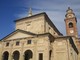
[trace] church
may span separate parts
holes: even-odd
[[[77,19],[74,12],[73,11],[69,6],[68,9],[66,11],[65,20],[64,18],[66,29],[66,36],[63,36],[62,32],[61,34],[60,32],[52,22],[46,13],[44,12],[38,14],[32,15],[32,11],[30,8],[28,17],[25,17],[14,21],[16,25],[15,26],[15,31],[11,32],[11,33],[0,40],[0,60],[80,60],[80,56],[78,55],[80,55],[79,50],[80,52],[80,44],[78,36],[77,23]]]

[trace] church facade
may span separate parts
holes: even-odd
[[[68,8],[67,12],[66,10],[65,20],[66,30],[67,36],[63,36],[52,22],[49,18],[47,14],[44,12],[34,15],[32,15],[31,10],[30,8],[29,16],[24,18],[19,19],[15,21],[16,25],[15,27],[15,31],[14,31],[2,39],[0,41],[0,60],[79,60],[79,50],[77,42],[78,42],[78,33],[76,23],[77,25],[77,20],[75,14],[74,14],[72,9]]]

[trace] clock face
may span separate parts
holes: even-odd
[[[70,33],[74,33],[74,31],[72,30],[70,30]]]

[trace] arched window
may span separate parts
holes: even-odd
[[[13,59],[15,60],[19,60],[20,53],[18,52],[20,51],[14,51],[13,54]]]
[[[32,59],[33,55],[32,51],[30,50],[26,50],[24,54],[24,60],[28,60]]]
[[[71,21],[69,24],[69,28],[72,28],[73,27],[73,23]]]
[[[3,60],[8,60],[9,56],[9,54],[6,50],[3,54]]]

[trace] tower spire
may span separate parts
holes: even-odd
[[[73,11],[69,6],[68,9],[67,8],[65,17],[67,18],[71,18],[75,17],[75,15]]]
[[[67,12],[66,10],[67,14],[69,14],[73,13],[74,14],[72,9],[69,7],[68,6]]]
[[[68,7],[68,10],[70,10],[70,7]]]
[[[28,16],[32,16],[32,7],[31,9],[30,7]]]

